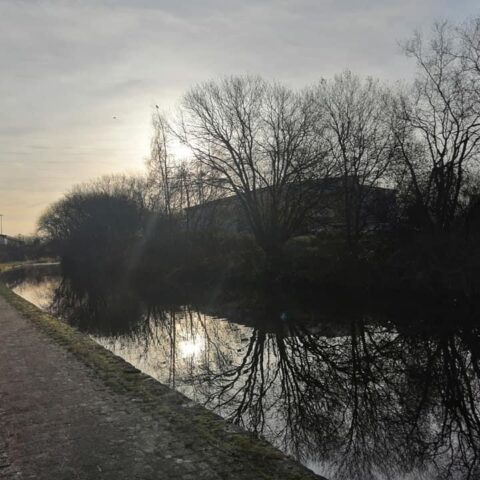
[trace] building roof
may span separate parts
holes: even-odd
[[[298,186],[303,186],[309,184],[314,186],[323,193],[333,193],[338,191],[344,187],[345,177],[327,177],[324,178],[308,181],[296,184]],[[184,210],[192,210],[201,209],[207,207],[211,207],[216,205],[227,204],[237,200],[238,194],[234,194],[208,201],[202,204],[192,205]],[[370,191],[385,192],[385,194],[396,194],[396,190],[385,187],[363,185],[362,187],[366,188]],[[256,190],[257,194],[268,190],[268,187],[263,187]],[[354,176],[347,178],[354,180]],[[291,186],[295,184],[287,184]]]

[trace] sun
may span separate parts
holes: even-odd
[[[177,141],[172,141],[169,146],[170,153],[174,155],[175,158],[179,160],[183,160],[188,159],[192,157],[192,153],[189,147]]]

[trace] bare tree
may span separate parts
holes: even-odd
[[[223,182],[220,181],[216,172],[205,166],[194,161],[185,161],[179,164],[175,172],[174,192],[177,202],[178,212],[182,211],[187,230],[210,229],[214,226],[215,218],[215,210],[216,201],[224,196]],[[204,215],[200,216],[195,214],[198,209],[206,206],[211,205],[209,209],[210,215]]]
[[[393,104],[392,123],[402,161],[408,174],[410,189],[417,205],[422,211],[422,215],[435,231],[449,231],[458,212],[462,197],[465,179],[478,159],[480,136],[480,91],[478,87],[478,72],[475,67],[478,60],[469,45],[469,29],[461,33],[446,23],[434,25],[433,34],[427,43],[419,33],[405,45],[405,53],[416,60],[418,68],[417,76],[410,91],[399,93]]]
[[[157,107],[152,117],[152,121],[154,133],[151,144],[151,155],[147,162],[149,190],[157,211],[162,212],[166,217],[170,218],[172,214],[172,199],[171,172],[174,167],[172,165],[174,160],[169,150],[169,146],[168,123]]]
[[[457,36],[457,41],[456,48],[451,50],[450,53],[456,58],[462,61],[463,70],[469,71],[474,74],[473,79],[476,86],[480,83],[480,17],[476,17],[468,21],[464,24],[456,28],[455,32]]]
[[[258,77],[228,77],[218,82],[209,82],[194,87],[183,98],[177,134],[181,141],[190,147],[197,162],[216,173],[227,191],[234,195],[236,201],[259,245],[270,254],[277,253],[283,243],[300,230],[319,201],[315,180],[326,175],[325,150],[319,130],[318,113],[314,107],[310,92],[296,93],[276,83],[269,83]]]
[[[157,107],[153,117],[154,134],[152,140],[151,155],[147,163],[148,174],[147,179],[147,187],[153,208],[171,220],[175,217],[184,219],[188,230],[194,226],[191,218],[191,207],[202,205],[217,199],[221,196],[218,179],[213,170],[188,159],[178,159],[172,152],[172,142],[176,140],[172,135],[172,130],[165,116],[159,112]]]
[[[376,80],[369,78],[363,81],[357,76],[347,71],[329,81],[324,80],[317,86],[317,100],[319,109],[323,111],[330,154],[334,163],[335,173],[343,179],[344,213],[347,239],[351,247],[356,244],[365,228],[368,216],[369,196],[373,187],[378,187],[391,163],[395,152],[393,136],[389,130],[387,106],[389,91]]]
[[[134,202],[138,207],[145,211],[149,210],[152,206],[149,196],[148,189],[148,180],[142,175],[113,174],[103,176],[99,178],[75,187],[74,191],[78,193],[86,191],[113,196],[122,196],[127,198]]]

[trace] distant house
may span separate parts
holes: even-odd
[[[23,240],[3,234],[0,234],[0,246],[20,246],[24,245],[24,244]]]
[[[354,198],[361,198],[360,218],[358,220],[364,230],[378,230],[387,228],[391,223],[392,216],[396,210],[396,193],[394,189],[366,186],[362,186],[352,178],[348,178],[347,184],[344,177],[333,177],[314,181],[315,194],[318,194],[318,200],[310,218],[301,233],[318,233],[324,231],[342,231],[346,226],[346,212],[345,191],[350,188],[355,192]],[[187,222],[191,228],[202,230],[219,230],[231,233],[240,233],[248,231],[248,223],[238,196],[234,195],[207,202],[203,204],[190,207],[186,209]],[[301,184],[298,188],[302,188]]]

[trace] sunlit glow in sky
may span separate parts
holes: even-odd
[[[377,76],[389,81],[411,78],[413,67],[400,53],[398,42],[410,36],[414,29],[424,29],[435,20],[446,18],[457,21],[479,14],[478,0],[243,0],[114,0],[0,0],[0,60],[3,73],[0,77],[0,213],[4,215],[4,231],[11,235],[34,232],[37,217],[49,203],[59,198],[75,184],[108,173],[142,171],[150,149],[151,116],[157,103],[162,110],[171,110],[182,93],[194,83],[227,74],[253,73],[280,80],[297,87],[349,68],[361,74]]]

